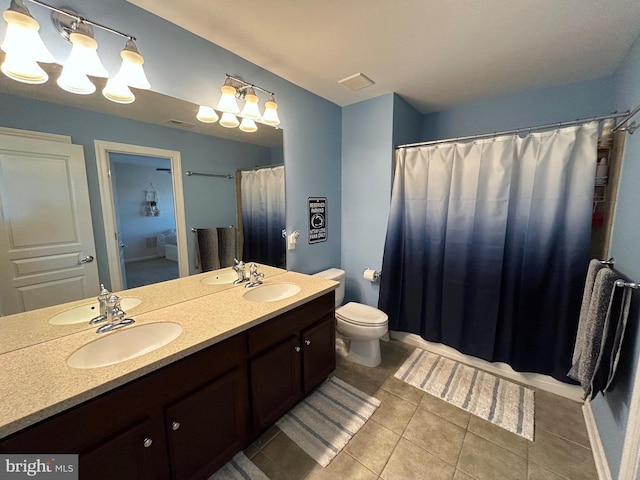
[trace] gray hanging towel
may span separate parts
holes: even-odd
[[[619,278],[619,274],[611,269],[608,268],[600,270],[596,276],[593,292],[588,313],[586,319],[586,334],[577,370],[577,375],[575,379],[579,381],[582,386],[585,393],[585,398],[588,398],[591,393],[591,384],[594,377],[596,365],[601,348],[605,333],[604,328],[609,310],[613,292],[615,287],[615,281]]]
[[[237,257],[236,252],[236,229],[233,225],[228,227],[221,227],[217,228],[218,238],[218,252],[220,268],[229,267],[235,265],[234,259]]]
[[[603,263],[596,259],[592,259],[589,264],[586,278],[578,324],[577,332],[572,359],[572,366],[567,376],[579,381],[578,372],[581,356],[583,349],[588,342],[587,336],[588,334],[588,315],[596,277],[599,271],[606,267]]]
[[[215,270],[221,268],[219,256],[218,233],[217,228],[205,228],[201,229],[196,229],[195,236],[195,267],[200,269],[201,272],[205,272]]]

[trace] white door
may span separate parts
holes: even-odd
[[[83,150],[82,146],[47,140],[0,134],[0,315],[6,315],[90,297],[99,292],[99,284],[91,216]]]

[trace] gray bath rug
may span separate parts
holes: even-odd
[[[417,348],[395,374],[395,377],[445,401],[529,440],[533,440],[534,426],[534,396],[532,390],[436,354]]]
[[[376,399],[335,377],[331,377],[322,384],[311,394],[290,411],[277,422],[277,426],[302,449],[325,468],[364,424],[380,405],[380,401]]]
[[[267,476],[252,462],[241,452],[240,452],[209,478],[208,480],[269,480]]]

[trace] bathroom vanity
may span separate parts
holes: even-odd
[[[4,406],[0,407],[1,453],[79,453],[81,479],[179,479],[206,478],[263,432],[313,388],[323,381],[335,368],[334,282],[287,272],[264,283],[290,282],[301,286],[301,292],[284,300],[248,303],[243,297],[246,289],[238,287],[143,314],[136,320],[142,323],[169,319],[182,325],[184,333],[173,342],[150,353],[115,365],[91,369],[71,369],[64,361],[67,356],[96,335],[94,330],[51,341],[56,345],[41,344],[0,355],[0,360],[34,362],[21,382],[1,374]],[[38,382],[47,369],[50,375]],[[5,398],[9,402],[12,412],[7,409]]]

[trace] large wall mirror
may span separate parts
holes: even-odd
[[[284,229],[284,159],[282,130],[259,124],[258,132],[250,133],[196,121],[198,105],[152,92],[136,91],[136,101],[129,105],[118,105],[103,99],[100,84],[95,94],[87,96],[70,94],[58,88],[53,80],[44,85],[25,85],[10,80],[0,74],[0,127],[70,136],[72,143],[83,147],[90,202],[90,215],[95,241],[95,260],[100,280],[87,292],[86,299],[98,295],[100,282],[110,287],[114,258],[107,248],[115,232],[123,266],[122,287],[128,282],[134,287],[202,271],[202,259],[196,253],[196,235],[192,230],[233,227],[243,231],[243,241],[234,255],[248,262],[261,263],[281,268],[285,267],[284,241],[278,228],[271,225],[271,233],[266,235],[263,227],[251,230],[251,210],[252,184],[256,184],[256,192],[263,188],[259,183],[277,177],[282,193],[276,202]],[[103,144],[135,146],[131,152],[107,152],[114,205],[104,207],[98,157]],[[170,155],[161,152],[179,152],[182,193],[177,191]],[[144,261],[159,260],[167,267],[162,273],[145,271]],[[174,211],[174,197],[180,194],[185,216],[181,217]],[[105,225],[104,215],[112,207],[116,225]],[[281,241],[274,247],[267,244],[277,233]],[[57,79],[59,66],[53,64],[50,78]],[[238,207],[248,202],[242,210],[245,222],[238,215]],[[63,294],[59,294],[60,304],[70,300]],[[187,232],[180,243],[179,231]],[[0,306],[7,303],[0,293]],[[178,258],[185,259],[178,269]],[[134,276],[124,274],[134,270]],[[3,315],[17,312],[3,311]],[[34,183],[34,188],[43,188]]]

